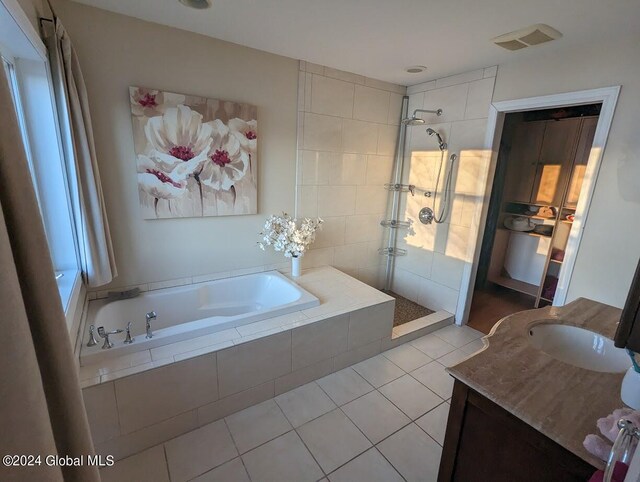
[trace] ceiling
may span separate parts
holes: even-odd
[[[297,59],[301,59],[391,82],[408,85],[474,69],[503,63],[515,58],[541,54],[562,44],[567,47],[611,41],[617,36],[640,35],[640,0],[393,0],[212,0],[213,6],[207,10],[196,10],[185,7],[176,0],[75,0],[85,4],[150,21],[194,32]],[[536,23],[545,23],[565,34],[560,40],[514,52],[504,50],[489,42],[491,38]],[[413,65],[426,65],[428,70],[420,74],[408,74],[403,69]]]

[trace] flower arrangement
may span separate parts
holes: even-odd
[[[297,220],[285,213],[281,215],[271,215],[266,221],[264,227],[264,231],[259,234],[262,236],[262,241],[257,243],[263,251],[268,246],[273,246],[274,251],[283,251],[285,256],[289,258],[297,258],[303,256],[315,239],[316,231],[320,229],[324,221],[320,218],[313,219],[307,218],[303,219],[298,227]]]

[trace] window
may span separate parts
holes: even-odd
[[[63,306],[68,313],[74,289],[79,282],[79,267],[76,238],[72,213],[70,191],[68,181],[69,170],[63,159],[60,138],[60,134],[49,68],[45,55],[34,46],[33,40],[28,37],[13,16],[0,4],[0,51],[4,71],[8,80],[36,195],[42,218]]]

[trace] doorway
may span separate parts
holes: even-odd
[[[601,107],[601,103],[576,106],[508,113],[505,118],[482,243],[468,325],[487,333],[496,322],[505,316],[518,311],[546,306],[553,303],[563,262],[571,226],[582,186]]]

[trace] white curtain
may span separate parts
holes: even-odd
[[[96,287],[109,283],[117,274],[97,162],[87,94],[83,77],[75,50],[66,31],[58,18],[51,22],[44,22],[43,28],[50,61],[62,139],[67,163],[76,230],[84,280],[89,287]]]

